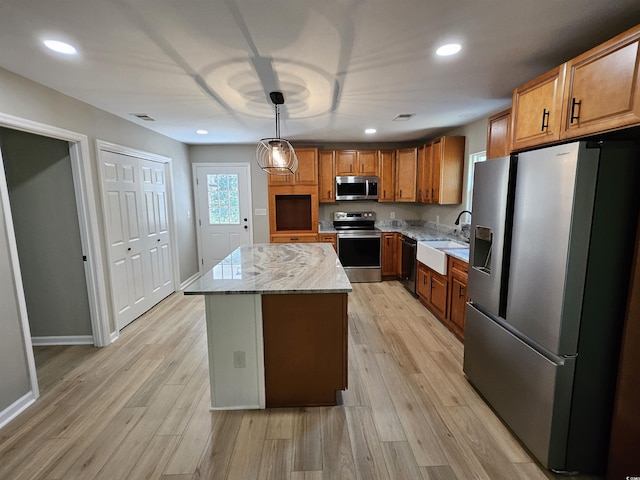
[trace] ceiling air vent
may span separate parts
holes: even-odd
[[[142,120],[147,121],[156,121],[156,120],[147,114],[139,113],[131,113],[130,115],[134,116]]]
[[[399,114],[392,120],[395,121],[407,121],[414,116],[416,115],[414,114]]]

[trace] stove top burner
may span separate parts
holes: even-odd
[[[367,211],[365,212],[334,212],[333,217],[333,225],[336,230],[375,230],[375,220],[376,216],[375,212]]]

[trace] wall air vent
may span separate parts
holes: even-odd
[[[156,121],[156,120],[147,114],[139,113],[131,113],[130,115],[134,116],[142,120],[147,121]]]
[[[407,113],[409,114],[399,114],[392,120],[395,121],[407,121],[414,116],[416,115],[412,113]]]

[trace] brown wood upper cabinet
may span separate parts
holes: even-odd
[[[298,159],[298,168],[294,174],[290,175],[268,175],[268,185],[274,186],[283,185],[318,185],[318,152],[317,148],[294,148]]]
[[[379,173],[378,196],[378,202],[395,202],[395,151],[379,151]]]
[[[511,121],[512,147],[514,151],[543,144],[605,132],[624,127],[640,124],[640,24],[633,28],[590,50],[541,76],[514,90]]]
[[[562,101],[566,64],[562,65],[544,74],[515,89],[513,93],[511,122],[512,140],[512,148],[515,150],[559,140],[560,136],[560,123],[562,112]]]
[[[418,149],[417,185],[417,202],[422,203],[431,203],[432,179],[432,164],[433,160],[432,155],[432,144],[430,143],[424,145]]]
[[[378,156],[377,151],[340,150],[336,152],[336,175],[341,176],[345,175],[349,176],[353,175],[374,176],[378,176]]]
[[[509,109],[499,112],[489,117],[487,131],[487,159],[498,158],[509,155],[511,150],[511,107]]]
[[[431,148],[430,163],[427,163],[427,178],[431,183],[431,189],[428,203],[439,204],[460,204],[462,200],[463,176],[465,145],[465,136],[445,136],[432,141]],[[428,148],[425,152],[425,157],[429,155]]]
[[[326,203],[335,202],[335,178],[336,174],[335,163],[335,151],[319,151],[319,199],[320,203]]]
[[[416,187],[417,165],[417,148],[409,148],[405,149],[400,149],[395,151],[396,163],[395,194],[395,202],[416,202]]]
[[[640,123],[640,82],[639,53],[640,25],[629,30],[567,62],[566,79],[564,90],[564,105],[563,109],[561,138],[571,138]]]

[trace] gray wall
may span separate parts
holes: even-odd
[[[92,335],[91,321],[82,253],[82,249],[68,142],[13,130],[0,128],[2,156],[5,168],[29,322],[32,337]]]
[[[203,163],[249,163],[251,172],[252,203],[253,213],[252,211],[253,237],[254,243],[269,243],[269,227],[268,216],[255,216],[255,209],[266,209],[268,214],[268,191],[267,174],[259,168],[256,162],[256,145],[191,145],[189,149],[189,157],[192,164]]]
[[[182,282],[197,274],[197,259],[193,200],[191,182],[191,168],[186,145],[155,133],[145,128],[95,108],[0,68],[0,113],[10,115],[83,134],[90,139],[90,158],[85,160],[91,163],[93,186],[97,196],[100,192],[96,157],[95,139],[99,139],[145,151],[172,157],[178,240],[179,277]],[[6,219],[1,217],[0,225],[0,412],[29,391],[28,372],[26,368],[24,347],[18,313],[15,303],[15,288],[6,245]],[[103,220],[100,216],[98,220],[103,251],[107,254],[104,243]],[[101,259],[104,271],[108,271],[106,256]],[[99,198],[97,204],[102,205]]]

